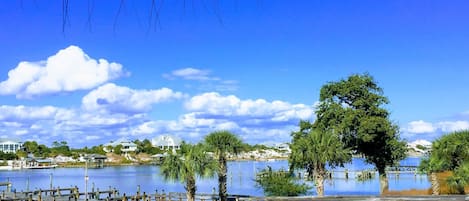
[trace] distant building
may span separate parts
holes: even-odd
[[[103,150],[106,152],[113,152],[113,150],[116,146],[121,145],[122,145],[122,147],[121,151],[125,153],[131,152],[135,152],[137,149],[137,145],[134,143],[126,139],[120,139],[116,141],[112,141],[103,145],[104,146]]]
[[[15,153],[22,148],[22,143],[18,140],[2,138],[0,138],[0,151],[6,153]]]
[[[182,139],[179,137],[171,135],[161,135],[152,139],[151,142],[154,147],[157,147],[161,149],[162,150],[179,150],[182,143]]]

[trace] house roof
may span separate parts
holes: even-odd
[[[90,154],[86,156],[85,157],[85,158],[92,159],[107,159],[107,157],[103,155],[97,154]]]
[[[118,145],[133,147],[136,147],[137,145],[129,140],[124,138],[121,138],[115,141],[112,141],[103,145],[105,147],[110,146],[114,147]]]
[[[182,142],[182,140],[180,137],[172,135],[161,135],[152,139],[152,145],[155,146],[180,146]]]

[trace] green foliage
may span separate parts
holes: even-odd
[[[418,144],[417,146],[416,144],[416,148],[420,149],[421,150],[425,150],[423,151],[427,150],[427,147],[426,147],[422,145]]]
[[[17,159],[17,157],[15,153],[5,153],[1,151],[0,152],[0,160],[13,160]]]
[[[432,143],[432,148],[429,157],[422,160],[419,169],[423,172],[429,173],[433,172],[452,171],[456,169],[469,161],[469,129],[464,131],[458,131],[444,135]]]
[[[345,148],[343,144],[338,137],[338,136],[332,133],[323,133],[319,131],[311,129],[310,123],[303,120],[300,124],[300,131],[292,132],[293,140],[290,146],[292,152],[289,159],[291,169],[299,169],[306,168],[309,174],[313,176],[313,167],[324,166],[327,164],[332,168],[343,165],[351,160],[351,151],[349,148]]]
[[[134,142],[137,146],[137,153],[146,153],[151,155],[163,153],[164,151],[160,149],[157,147],[153,147],[150,140],[146,139],[142,140],[144,141],[136,140]]]
[[[216,156],[226,157],[226,154],[231,153],[236,154],[240,152],[243,144],[239,138],[235,135],[228,131],[216,131],[211,133],[205,137],[205,142],[207,146],[208,150],[214,152]]]
[[[288,172],[284,170],[273,171],[269,165],[267,168],[259,172],[256,176],[256,180],[255,180],[257,187],[262,188],[267,196],[293,196],[304,195],[308,190],[311,187],[305,184],[300,184],[296,182],[294,177]]]
[[[212,151],[218,161],[218,171],[219,191],[220,201],[227,201],[227,191],[226,187],[227,175],[227,154],[232,153],[236,154],[240,152],[243,143],[237,136],[228,131],[216,131],[209,134],[205,137],[205,145],[209,151]]]
[[[67,156],[71,156],[72,154],[72,153],[68,145],[67,146],[67,142],[63,141],[60,142],[54,141],[52,145],[52,148],[50,148],[50,156],[54,156],[53,157],[60,155]]]
[[[292,152],[289,157],[290,171],[297,169],[306,169],[310,178],[315,180],[317,187],[318,195],[323,196],[323,185],[324,179],[327,173],[326,168],[326,164],[333,168],[338,166],[342,166],[351,160],[351,150],[345,147],[338,135],[330,132],[324,132],[321,130],[317,130],[313,129],[312,124],[306,121],[300,121],[300,130],[292,133],[293,140],[290,146]]]
[[[161,173],[166,180],[177,180],[183,183],[186,182],[185,188],[188,194],[193,198],[195,194],[196,188],[195,177],[198,176],[205,178],[212,177],[214,176],[217,165],[215,161],[205,152],[202,145],[197,145],[183,144],[180,151],[176,154],[172,153],[164,159],[160,167]]]
[[[17,158],[23,158],[27,157],[27,152],[26,152],[22,150],[17,150],[16,153]]]
[[[51,151],[46,145],[40,144],[40,146],[37,142],[33,141],[25,141],[23,145],[24,148],[27,153],[32,153],[34,156],[39,157],[48,157],[51,152]]]
[[[459,166],[453,171],[453,175],[447,178],[447,182],[451,189],[456,193],[460,194],[464,194],[465,193],[464,188],[465,186],[469,185],[469,161],[466,161],[465,163]]]
[[[112,149],[115,154],[121,155],[122,154],[122,150],[123,146],[120,144],[116,146]]]
[[[317,129],[338,134],[347,147],[352,148],[356,153],[364,155],[367,162],[375,165],[381,174],[385,174],[385,167],[392,165],[405,158],[406,146],[405,142],[400,140],[399,135],[399,128],[389,120],[389,112],[382,106],[390,102],[383,96],[383,92],[370,75],[366,74],[362,75],[356,74],[348,77],[337,82],[331,82],[323,86],[320,93],[320,103],[316,111],[317,119],[313,126]]]

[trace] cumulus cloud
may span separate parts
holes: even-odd
[[[426,122],[422,120],[418,120],[420,121],[413,121],[409,123],[407,128],[406,131],[412,133],[417,133],[415,134],[422,133],[428,133],[433,132],[436,130],[436,126],[435,128],[432,123]]]
[[[465,130],[469,129],[469,122],[467,121],[452,121],[454,122],[448,121],[443,121],[445,122],[441,122],[437,123],[437,126],[444,132],[452,132],[456,131]]]
[[[150,110],[152,105],[153,104],[182,98],[186,95],[180,92],[175,92],[172,90],[167,88],[163,88],[155,90],[136,90],[121,86],[118,86],[112,83],[108,83],[92,91],[82,98],[82,106],[85,110],[92,111],[105,111],[113,113],[142,113]]]
[[[17,98],[29,98],[46,94],[53,94],[63,92],[68,92],[93,88],[109,81],[120,77],[126,74],[123,69],[121,64],[110,62],[104,59],[97,60],[90,57],[81,49],[76,46],[70,46],[58,52],[44,61],[36,62],[30,62],[24,61],[19,63],[17,67],[9,71],[7,80],[0,82],[0,95],[16,95]]]
[[[250,119],[265,119],[271,121],[288,121],[294,119],[296,120],[301,119],[310,119],[314,113],[314,105],[296,104],[292,104],[282,101],[275,101],[269,102],[263,99],[250,100],[250,99],[242,100],[233,95],[223,96],[216,92],[212,92],[195,96],[185,103],[185,107],[190,111],[199,113],[199,116],[208,116],[224,118],[230,118],[234,116],[247,118]]]
[[[16,106],[2,105],[0,108],[0,121],[11,122],[17,122],[15,124],[19,124],[19,122],[25,122],[42,120],[55,119],[56,115],[63,113],[65,111],[56,107],[50,106],[35,107],[23,106],[24,105]]]

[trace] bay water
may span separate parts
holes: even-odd
[[[158,166],[148,165],[143,165],[139,166],[118,166],[106,167],[98,169],[88,169],[88,192],[93,189],[106,190],[110,188],[116,188],[120,194],[135,194],[139,188],[141,192],[151,193],[160,192],[185,192],[184,188],[184,184],[177,181],[165,181],[161,175]],[[51,187],[61,187],[63,188],[77,186],[82,192],[85,190],[85,168],[56,168],[54,169],[30,169],[7,171],[0,171],[0,183],[8,180],[13,184],[13,188],[17,191],[22,191],[42,189],[48,189]],[[368,169],[374,169],[372,165],[366,164],[362,158],[354,158],[352,163],[346,164],[345,168],[335,168],[331,180],[326,180],[325,185],[325,195],[379,195],[379,184],[377,172],[374,178],[366,181],[358,181],[356,178],[357,171]],[[274,161],[232,161],[228,162],[228,173],[227,186],[229,194],[260,196],[264,195],[262,189],[257,187],[254,180],[256,173],[269,166],[273,169],[288,169],[288,160],[276,160]],[[398,176],[395,174],[388,174],[389,184],[390,190],[422,189],[426,189],[430,187],[430,183],[427,176],[411,173],[403,173]],[[211,178],[207,179],[197,178],[197,193],[212,193],[218,189],[217,178]],[[406,166],[416,166],[420,163],[420,158],[407,158],[399,163]],[[311,182],[304,181],[309,185],[313,187],[308,193],[310,195],[315,195],[314,184]],[[349,170],[349,178],[345,179],[345,169]]]

